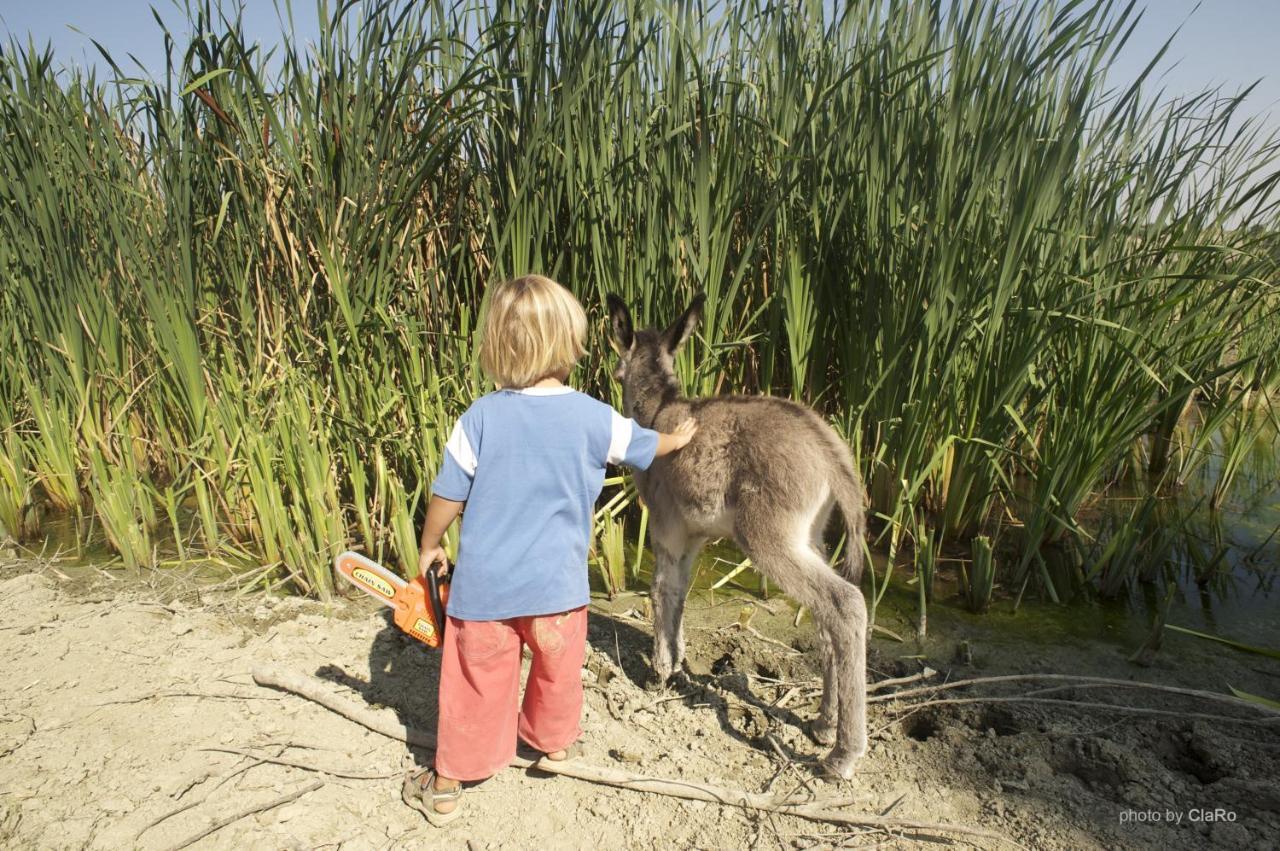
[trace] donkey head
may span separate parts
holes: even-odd
[[[611,343],[620,358],[615,377],[622,383],[624,412],[642,425],[650,428],[658,410],[665,401],[680,395],[680,387],[674,373],[674,355],[693,332],[701,316],[706,295],[698,294],[675,322],[665,330],[649,329],[635,330],[629,309],[619,296],[610,293],[606,299],[612,328]]]

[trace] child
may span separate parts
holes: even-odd
[[[455,425],[433,487],[421,542],[421,571],[448,569],[440,537],[466,505],[454,580],[450,589],[440,677],[437,749],[434,771],[420,771],[405,780],[404,799],[439,826],[458,816],[462,782],[485,779],[510,763],[518,736],[553,761],[575,756],[583,692],[580,672],[584,659],[589,594],[586,562],[594,504],[602,488],[606,463],[620,463],[645,470],[654,458],[683,448],[697,431],[691,418],[670,435],[651,431],[565,384],[571,368],[585,352],[586,316],[572,293],[546,277],[530,275],[496,285],[480,333],[481,368],[501,388],[476,400]],[[522,644],[531,647],[532,662],[522,704],[518,702]]]

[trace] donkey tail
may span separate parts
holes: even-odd
[[[834,470],[830,485],[846,531],[846,541],[844,557],[837,569],[841,576],[855,585],[860,584],[864,568],[865,514],[865,491],[860,478],[847,454],[847,449],[842,446],[844,452]]]

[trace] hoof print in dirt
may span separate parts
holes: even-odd
[[[769,719],[762,711],[752,706],[740,704],[728,704],[725,711],[727,719],[730,725],[741,737],[754,746],[759,747],[768,747],[765,737],[769,730]]]
[[[991,736],[1010,736],[1019,734],[1023,729],[1023,724],[1013,712],[1000,707],[988,707],[977,713],[969,723],[978,732]]]
[[[1231,774],[1230,767],[1237,760],[1220,741],[1197,724],[1189,728],[1170,735],[1158,746],[1162,763],[1170,770],[1189,775],[1202,784],[1212,784]]]
[[[715,683],[718,688],[744,698],[750,698],[750,685],[749,678],[738,665],[733,653],[726,653],[711,664],[710,672],[715,678]]]

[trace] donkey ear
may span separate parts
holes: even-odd
[[[684,312],[663,334],[663,342],[669,353],[675,353],[687,340],[692,334],[701,318],[702,311],[706,298],[705,294],[699,293],[694,298]]]
[[[619,355],[627,353],[632,347],[634,343],[633,321],[630,312],[622,298],[616,294],[610,293],[606,295],[606,302],[611,323],[612,333],[609,340],[612,346]]]

